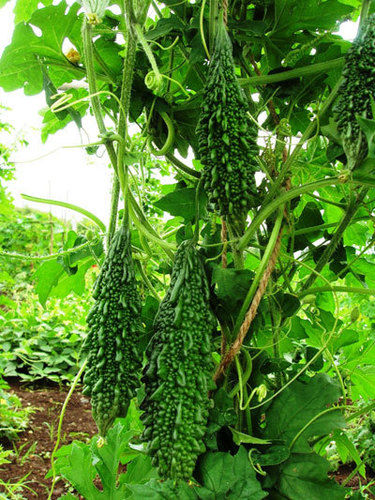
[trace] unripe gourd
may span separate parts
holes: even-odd
[[[338,92],[338,98],[334,110],[339,131],[342,139],[344,151],[347,157],[349,170],[355,168],[367,152],[367,146],[366,139],[355,116],[372,118],[371,102],[375,95],[375,14],[371,14],[365,21],[358,36],[354,41],[346,55],[342,76],[343,81]]]
[[[199,254],[191,242],[183,242],[177,250],[173,267],[170,286],[156,316],[154,327],[154,335],[147,350],[149,362],[144,375],[146,395],[141,407],[144,411],[142,418],[145,428],[142,440],[148,443],[147,449],[152,458],[153,465],[157,467],[160,477],[187,480],[191,477],[198,455],[204,451],[203,437],[205,433],[210,402],[208,393],[213,384],[212,379],[213,364],[211,354],[211,337],[216,323],[209,304],[209,287]]]
[[[237,81],[232,53],[232,45],[223,22],[219,21],[214,50],[209,66],[200,117],[197,128],[199,159],[204,166],[203,175],[203,184],[210,202],[214,204],[216,211],[223,216],[228,215],[235,219],[243,219],[250,208],[257,206],[256,187],[254,174],[257,169],[257,162],[256,158],[258,154],[257,137],[257,126],[252,121],[248,113],[248,106],[244,94]]]
[[[125,416],[131,399],[135,394],[135,390],[139,385],[139,378],[141,362],[137,347],[141,330],[141,301],[137,289],[135,277],[134,265],[131,253],[131,242],[129,229],[123,224],[113,238],[93,291],[95,302],[87,317],[88,335],[84,343],[83,352],[87,357],[87,368],[84,379],[84,394],[91,396],[91,401],[93,417],[97,424],[100,436],[104,436],[116,418]]]

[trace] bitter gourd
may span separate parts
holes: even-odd
[[[215,326],[215,320],[209,305],[209,287],[199,254],[191,242],[183,242],[177,250],[172,272],[170,286],[156,316],[154,326],[155,332],[148,348],[149,362],[144,375],[146,395],[141,407],[144,411],[142,418],[145,428],[142,438],[144,442],[148,442],[147,449],[152,458],[153,465],[157,467],[161,477],[175,479],[190,479],[197,457],[205,449],[202,439],[205,433],[210,401],[208,394],[212,384],[211,336]]]
[[[125,416],[130,401],[139,383],[141,364],[137,346],[141,329],[141,301],[137,289],[134,267],[131,251],[131,241],[129,229],[123,224],[115,234],[113,238],[93,291],[95,302],[87,317],[88,335],[84,343],[83,351],[87,356],[87,369],[84,379],[85,388],[83,393],[91,396],[91,401],[93,417],[96,422],[100,435],[104,437],[116,417]]]
[[[370,118],[372,116],[371,107],[371,100],[375,95],[375,68],[374,64],[375,56],[375,14],[371,14],[365,21],[360,32],[347,53],[342,74],[343,80],[338,92],[338,99],[334,110],[336,114],[337,125],[343,142],[343,148],[348,160],[348,168],[353,169],[367,152],[367,142],[356,118],[357,115]]]
[[[197,129],[199,159],[204,166],[203,175],[203,185],[210,201],[214,204],[215,208],[222,216],[229,215],[236,219],[242,219],[249,209],[257,205],[256,196],[256,186],[254,174],[257,168],[256,158],[258,154],[257,137],[257,128],[247,113],[248,108],[244,94],[236,78],[231,42],[222,20],[218,26],[212,59],[209,66],[202,107]]]

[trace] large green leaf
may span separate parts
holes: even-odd
[[[336,429],[344,426],[345,422],[340,411],[336,410],[324,413],[318,417],[320,413],[325,411],[330,404],[337,402],[340,396],[340,390],[338,384],[325,374],[317,374],[307,383],[296,381],[278,396],[266,412],[266,423],[265,438],[283,440],[286,445],[290,445],[305,426],[309,424],[294,443],[292,451],[300,453],[307,453],[311,451],[308,441],[310,437],[325,435]]]
[[[39,4],[39,0],[17,0],[14,10],[15,17],[14,22],[17,24],[21,22],[26,22],[30,19],[32,15],[37,9]],[[41,3],[46,6],[51,4],[53,0],[45,0]]]
[[[15,28],[11,44],[6,47],[0,61],[0,86],[7,91],[23,88],[26,95],[32,95],[41,92],[43,88],[43,74],[40,63],[48,64],[50,77],[53,83],[57,87],[74,79],[82,78],[83,73],[73,65],[69,63],[62,51],[63,42],[67,37],[76,47],[80,47],[81,41],[80,29],[81,30],[82,17],[77,14],[80,7],[76,2],[69,8],[64,0],[57,5],[52,5],[34,12],[28,24],[20,23]],[[34,33],[33,26],[41,30],[41,35]]]
[[[278,474],[278,480],[276,489],[289,500],[313,499],[326,500],[344,500],[346,492],[335,481],[328,478],[327,475],[329,464],[327,460],[314,453],[307,454],[295,454],[282,465]]]
[[[203,500],[245,499],[260,500],[268,495],[262,489],[258,481],[254,470],[248,458],[248,454],[245,448],[241,446],[238,452],[234,457],[227,453],[220,452],[214,453],[210,452],[205,454],[199,462],[198,475],[198,479],[202,487],[194,488],[199,498]]]
[[[301,29],[308,30],[325,29],[329,30],[335,26],[338,19],[342,19],[353,11],[353,7],[344,4],[335,0],[306,0],[302,2],[299,0],[275,0],[275,22],[274,33],[287,37]]]
[[[62,265],[57,262],[57,260],[52,260],[44,263],[38,268],[34,276],[36,280],[36,285],[35,289],[37,294],[38,294],[40,303],[45,306],[46,301],[51,292],[52,288],[57,285],[58,281],[60,277],[64,272]]]
[[[171,215],[183,217],[187,222],[194,218],[196,211],[196,190],[193,188],[181,188],[169,193],[154,203],[156,207],[171,214]],[[200,190],[199,197],[200,216],[203,216],[207,200],[206,196],[202,190]]]
[[[132,499],[140,499],[142,498],[150,500],[194,500],[198,498],[194,491],[187,483],[181,482],[176,484],[175,481],[167,480],[162,482],[152,479],[147,484],[134,484],[128,485],[129,490],[131,490],[133,494]]]

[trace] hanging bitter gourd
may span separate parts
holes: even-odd
[[[137,289],[134,267],[131,251],[131,241],[129,229],[123,224],[115,234],[113,238],[93,291],[95,302],[87,317],[88,335],[84,343],[83,351],[87,356],[87,369],[84,379],[85,388],[83,393],[91,396],[91,401],[93,417],[96,422],[100,435],[104,436],[112,424],[115,418],[125,416],[131,399],[135,394],[135,390],[139,385],[141,362],[137,347],[141,330],[141,301]]]
[[[209,287],[199,254],[191,242],[183,242],[177,250],[172,272],[170,286],[156,316],[154,326],[155,332],[148,348],[149,363],[144,376],[146,395],[141,407],[144,411],[142,418],[145,428],[142,438],[144,442],[148,442],[147,449],[152,458],[153,465],[157,467],[161,477],[175,479],[190,479],[198,455],[204,451],[203,437],[205,433],[210,403],[208,392],[213,387],[212,378],[211,338],[215,325],[215,320],[210,308],[209,299]]]
[[[203,185],[209,199],[214,205],[219,214],[223,216],[228,215],[235,219],[242,220],[250,208],[257,206],[257,192],[254,174],[257,169],[257,162],[256,158],[259,152],[257,144],[257,126],[252,121],[248,114],[248,107],[244,94],[237,81],[232,51],[232,45],[224,24],[220,21],[218,26],[213,55],[209,66],[200,117],[197,128],[199,159],[204,166],[203,175]]]
[[[375,95],[375,14],[371,14],[365,21],[357,37],[347,53],[342,74],[343,80],[338,92],[338,99],[334,111],[336,115],[337,124],[343,143],[344,151],[347,157],[349,170],[355,168],[367,152],[367,142],[355,116],[371,118],[372,114],[371,107],[371,102]]]

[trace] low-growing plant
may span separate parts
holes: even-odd
[[[27,428],[30,416],[34,410],[32,407],[22,407],[22,404],[19,398],[16,394],[9,392],[9,385],[5,382],[0,373],[0,438],[6,438],[10,441],[15,440],[18,434]]]

